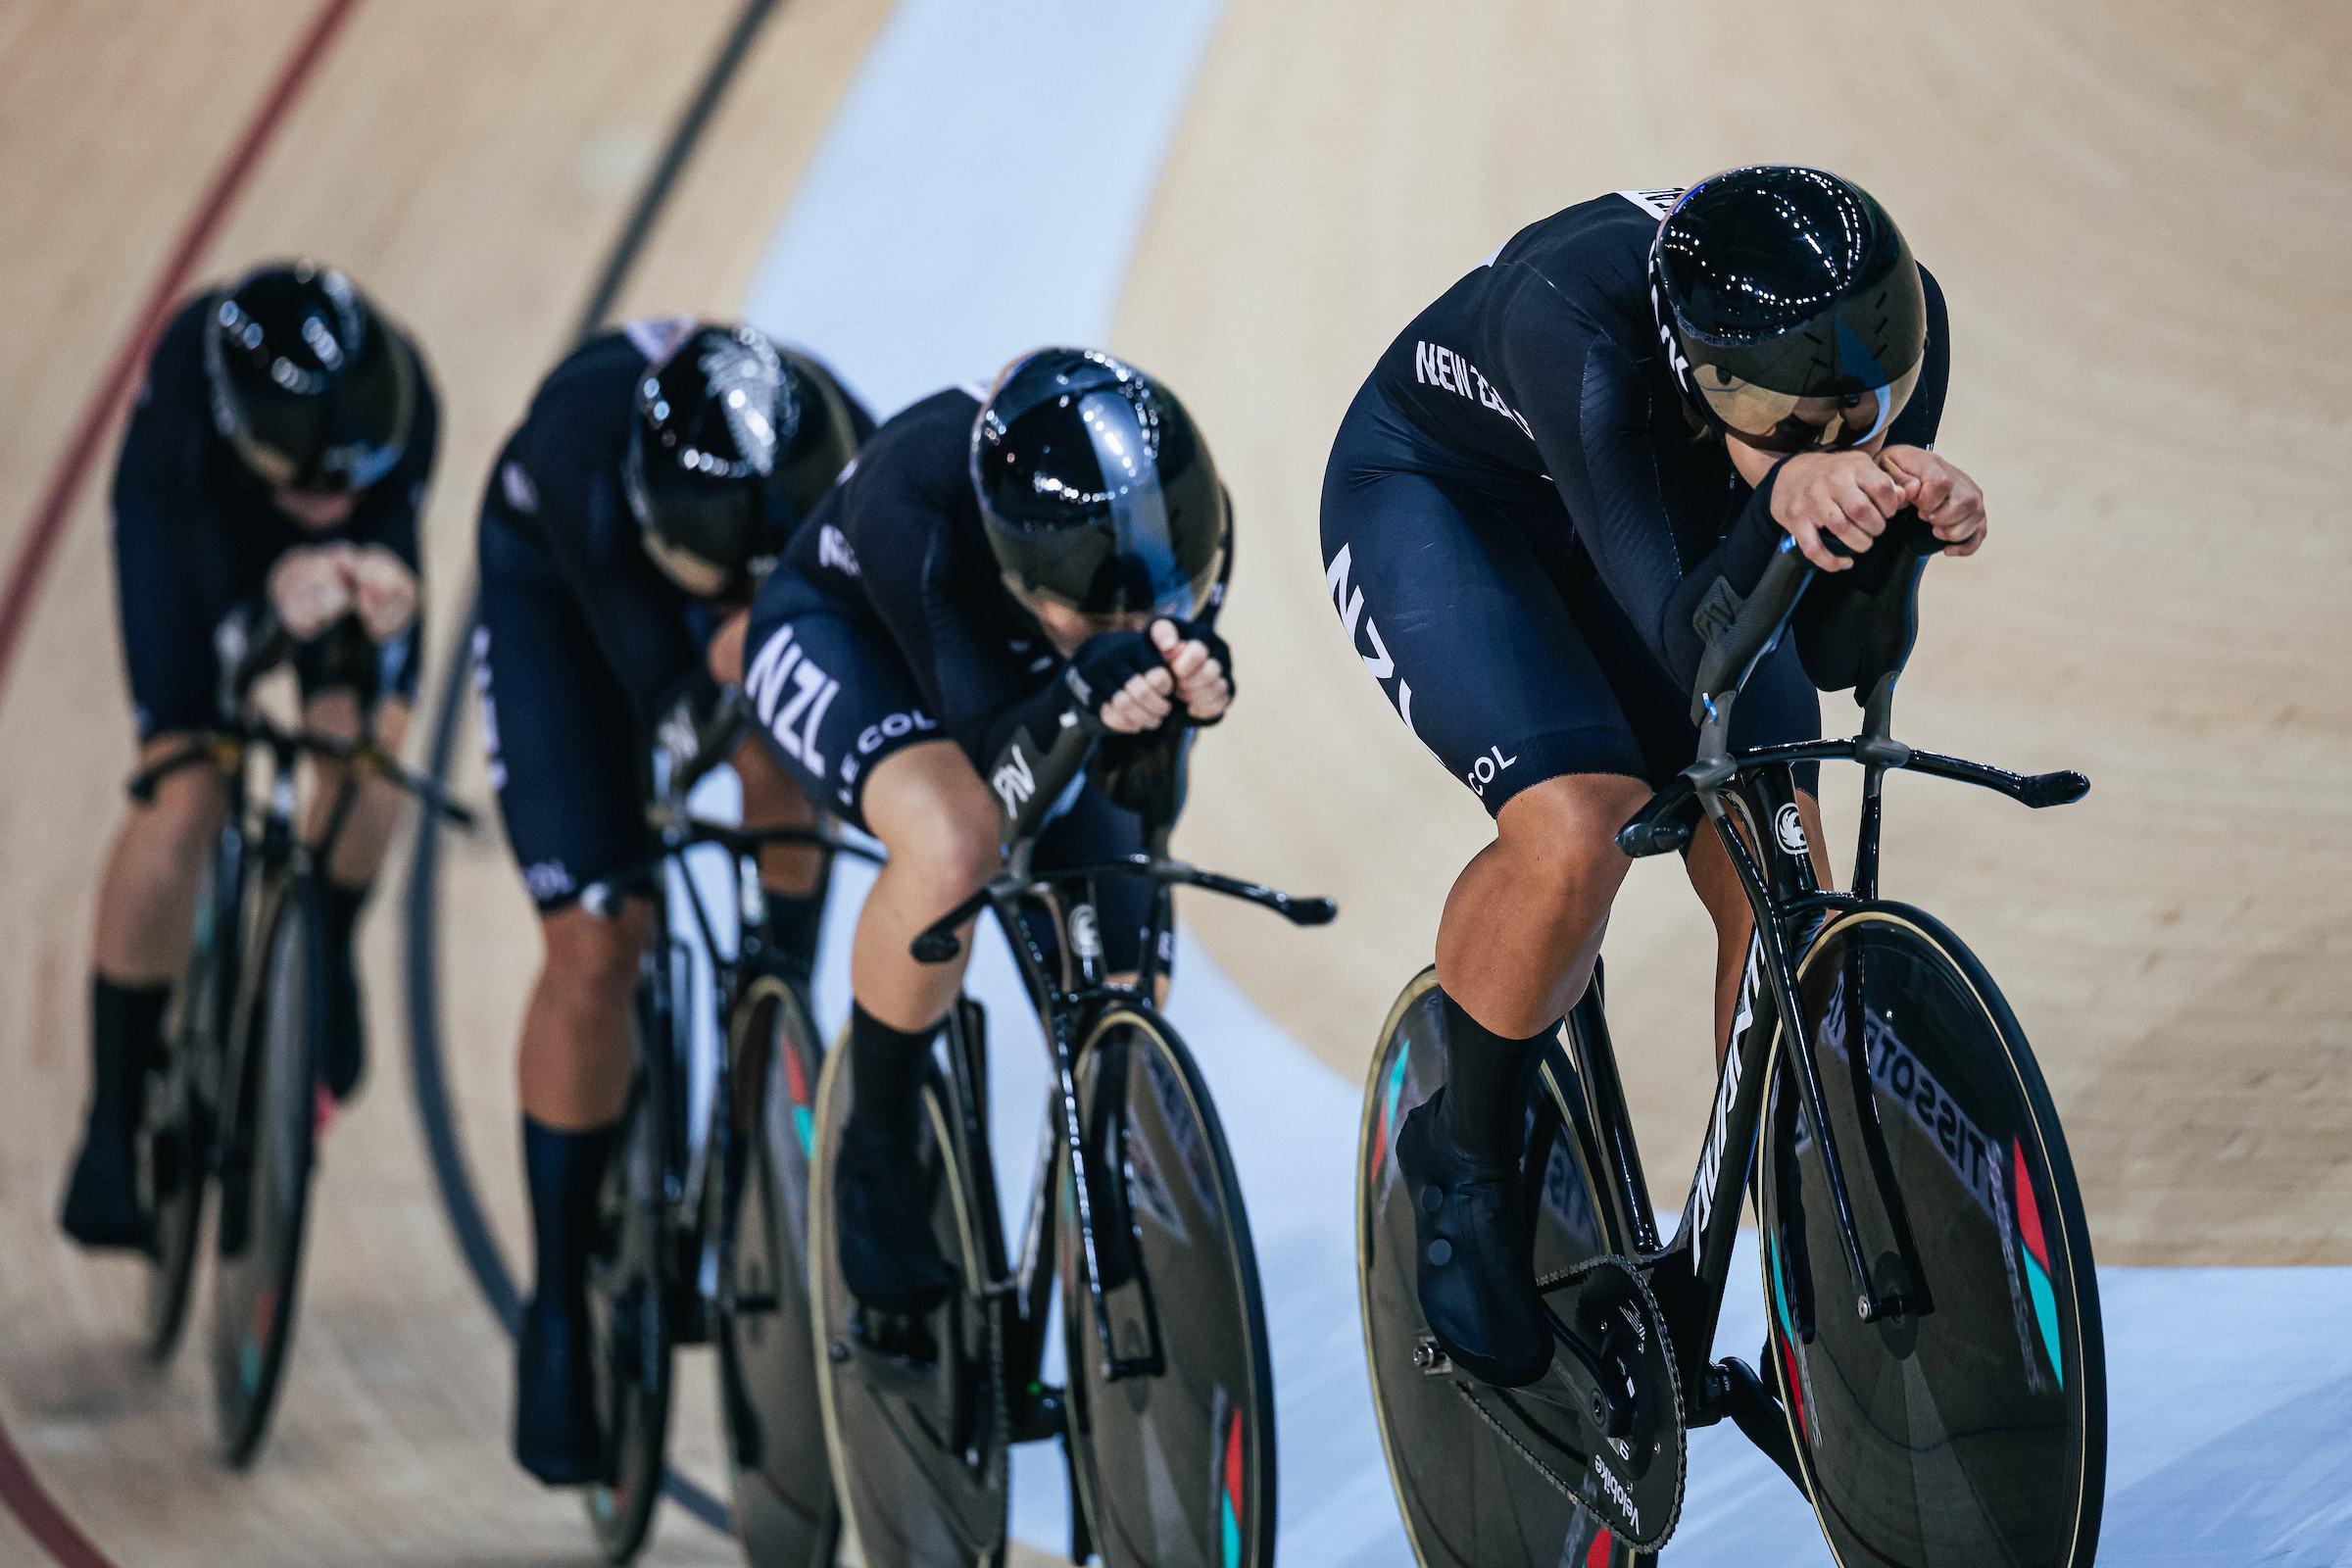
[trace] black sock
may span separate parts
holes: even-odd
[[[536,1291],[540,1298],[560,1302],[578,1299],[584,1295],[588,1260],[596,1238],[598,1201],[619,1124],[583,1132],[560,1131],[524,1116],[522,1126],[523,1152],[533,1220]]]
[[[167,985],[122,985],[94,974],[92,981],[92,1066],[88,1115],[89,1125],[132,1132],[143,1114],[145,1073],[162,1049],[161,1028],[172,989]]]
[[[347,889],[328,879],[321,879],[320,905],[330,955],[340,970],[338,980],[353,981],[356,975],[355,940],[356,927],[369,895],[369,888]]]
[[[1446,1134],[1461,1156],[1483,1165],[1514,1164],[1520,1156],[1524,1139],[1522,1082],[1533,1054],[1554,1031],[1554,1024],[1524,1040],[1499,1036],[1476,1021],[1451,996],[1441,991],[1446,1029],[1447,1064]]]
[[[849,1040],[852,1100],[851,1121],[857,1127],[903,1144],[911,1144],[916,1125],[919,1084],[938,1022],[914,1032],[900,1031],[872,1017],[860,1006],[854,1005]]]
[[[781,956],[806,972],[813,970],[826,901],[821,885],[819,891],[807,895],[791,895],[763,889],[766,913],[762,937],[771,953]]]

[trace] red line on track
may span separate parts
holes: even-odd
[[[115,1564],[88,1540],[44,1489],[5,1432],[0,1427],[0,1499],[27,1533],[61,1568],[115,1568]]]
[[[200,201],[152,286],[129,334],[108,368],[49,479],[0,588],[0,687],[4,685],[31,610],[100,444],[130,390],[154,339],[264,149],[358,0],[327,0],[278,72],[262,103]]]
[[[270,139],[359,0],[324,0],[195,208],[61,456],[18,545],[0,591],[0,689],[4,687],[30,613],[99,448],[126,398],[159,330]],[[60,1568],[116,1568],[53,1498],[0,1426],[0,1506],[4,1506]]]

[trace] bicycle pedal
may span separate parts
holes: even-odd
[[[939,1363],[939,1348],[926,1318],[894,1313],[878,1313],[861,1308],[857,1311],[850,1328],[849,1347],[836,1340],[828,1348],[828,1355],[837,1362],[847,1360],[852,1352],[874,1368],[894,1376],[930,1378]]]
[[[710,1338],[711,1315],[709,1304],[698,1291],[681,1281],[670,1281],[662,1286],[662,1312],[672,1345],[682,1347],[707,1345]]]
[[[1009,1440],[1016,1445],[1067,1437],[1066,1409],[1060,1389],[1033,1386],[1029,1396],[1016,1406],[1009,1424]]]

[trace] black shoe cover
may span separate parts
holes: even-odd
[[[1396,1139],[1396,1159],[1415,1209],[1417,1296],[1436,1343],[1455,1364],[1487,1384],[1508,1388],[1533,1383],[1548,1369],[1555,1345],[1536,1292],[1519,1170],[1514,1166],[1483,1166],[1462,1158],[1443,1130],[1443,1089],[1406,1117]]]
[[[147,1227],[137,1192],[135,1144],[131,1134],[115,1128],[94,1126],[86,1130],[84,1140],[72,1170],[61,1215],[61,1226],[67,1235],[87,1248],[136,1250],[147,1244]]]
[[[326,1087],[338,1105],[349,1099],[364,1078],[366,1057],[364,999],[349,953],[330,960],[328,982],[327,1034],[323,1046],[321,1072]]]
[[[514,1440],[514,1455],[523,1469],[550,1487],[586,1485],[604,1480],[605,1455],[597,1406],[593,1357],[594,1342],[585,1302],[552,1304],[535,1298],[527,1308],[517,1346],[517,1383]]]
[[[844,1281],[861,1307],[873,1312],[902,1315],[924,1314],[936,1308],[958,1284],[958,1275],[942,1252],[932,1228],[930,1201],[916,1157],[896,1140],[860,1129],[853,1122],[845,1127],[833,1176],[838,1255]]]

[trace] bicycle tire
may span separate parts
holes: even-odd
[[[1213,1101],[1189,1051],[1167,1023],[1149,1008],[1123,1005],[1099,1018],[1081,1046],[1075,1077],[1090,1166],[1090,1199],[1112,1344],[1105,1345],[1091,1303],[1068,1160],[1056,1184],[1070,1442],[1078,1489],[1098,1552],[1108,1568],[1265,1568],[1275,1557],[1276,1413],[1262,1294],[1243,1195]],[[1156,1338],[1160,1368],[1106,1382],[1109,1356],[1144,1357]]]
[[[160,1367],[172,1359],[183,1337],[201,1247],[212,1174],[213,1101],[223,1078],[222,1054],[236,973],[237,853],[241,843],[233,827],[224,827],[202,871],[195,898],[195,930],[190,956],[171,998],[163,1033],[165,1052],[149,1070],[140,1144],[140,1202],[149,1227],[142,1356]]]
[[[1927,1292],[1932,1309],[1866,1325],[1830,1217],[1809,1125],[1776,1028],[1761,1136],[1762,1261],[1772,1370],[1812,1504],[1839,1563],[1959,1561],[2027,1565],[2087,1565],[2094,1555],[2105,1476],[2104,1345],[2087,1229],[2059,1120],[2024,1034],[1984,965],[1942,925],[1912,906],[1876,901],[1839,910],[1810,943],[1798,965],[1798,1000],[1809,1024],[1861,1236],[1882,1252],[1866,1260],[1881,1291]],[[1889,1172],[1908,1211],[1921,1281],[1900,1254],[1874,1171]]]
[[[1384,1454],[1407,1538],[1420,1568],[1514,1568],[1534,1563],[1618,1568],[1656,1560],[1620,1541],[1534,1465],[1454,1388],[1458,1373],[1424,1371],[1412,1357],[1427,1328],[1417,1300],[1414,1220],[1393,1158],[1395,1139],[1404,1113],[1434,1093],[1446,1077],[1440,997],[1433,966],[1409,981],[1388,1014],[1367,1080],[1356,1162],[1358,1286],[1367,1363]],[[1631,1248],[1608,1197],[1571,1061],[1556,1044],[1546,1048],[1533,1081],[1528,1135],[1529,1170],[1542,1173],[1531,1207],[1536,1228],[1535,1264],[1539,1276]]]
[[[665,1477],[668,1422],[674,1368],[674,1329],[663,1260],[668,1254],[664,1170],[671,1083],[655,1059],[671,1042],[667,994],[650,967],[639,988],[639,1039],[643,1043],[618,1139],[600,1198],[597,1247],[590,1260],[588,1296],[600,1424],[607,1461],[607,1476],[584,1491],[582,1501],[600,1551],[611,1564],[628,1563],[641,1551],[650,1536]]]
[[[812,1285],[812,1338],[832,1478],[843,1518],[843,1556],[871,1568],[1001,1568],[1005,1556],[1009,1479],[1002,1360],[1004,1301],[987,1298],[981,1226],[996,1220],[975,1210],[974,1155],[949,1086],[934,1067],[923,1083],[923,1137],[918,1155],[931,1179],[933,1218],[946,1254],[958,1265],[963,1285],[923,1325],[937,1353],[929,1367],[889,1362],[861,1346],[855,1332],[856,1306],[840,1275],[835,1245],[829,1150],[849,1109],[847,1050],[829,1052],[818,1086],[815,1144],[817,1175],[810,1194],[808,1276]]]
[[[840,1528],[819,1402],[817,1363],[810,1357],[811,1316],[808,1279],[808,1232],[815,1095],[823,1056],[802,994],[780,977],[765,974],[751,982],[729,1017],[736,1104],[713,1107],[713,1115],[729,1117],[727,1168],[714,1190],[724,1264],[714,1324],[723,1440],[729,1467],[735,1530],[745,1557],[756,1568],[833,1568]]]
[[[316,884],[307,876],[276,872],[261,888],[256,940],[240,1005],[220,1144],[220,1206],[214,1284],[212,1358],[216,1427],[224,1462],[237,1469],[250,1465],[264,1443],[280,1393],[293,1340],[313,1173],[320,1063],[327,1027],[327,941]]]

